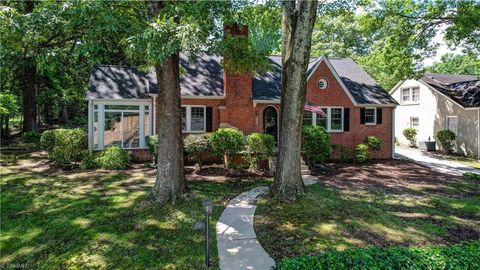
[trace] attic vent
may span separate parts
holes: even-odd
[[[327,83],[326,79],[320,79],[317,84],[319,88],[323,90],[324,89],[326,89],[328,84]]]

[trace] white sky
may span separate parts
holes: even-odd
[[[445,26],[442,26],[439,30],[437,34],[433,39],[433,42],[439,43],[440,45],[435,55],[431,57],[427,58],[423,61],[424,66],[429,66],[433,64],[435,62],[439,62],[441,58],[441,56],[447,53],[461,54],[462,52],[462,47],[450,48],[449,49],[443,39]]]

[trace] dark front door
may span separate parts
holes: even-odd
[[[263,113],[263,121],[264,133],[269,134],[271,134],[275,139],[276,142],[278,138],[278,125],[277,127],[278,120],[277,111],[275,107],[270,106],[266,108],[265,109]]]

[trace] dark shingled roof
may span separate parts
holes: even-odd
[[[147,99],[149,94],[153,94],[157,93],[156,74],[152,68],[147,72],[142,72],[135,67],[115,66],[108,66],[100,65],[93,68],[89,81],[89,88],[87,95],[87,99]],[[223,96],[223,70],[221,64],[221,58],[217,56],[204,55],[200,55],[194,58],[194,62],[190,63],[186,55],[180,54],[180,64],[182,68],[180,78],[181,95],[190,96]]]
[[[111,66],[95,66],[92,71],[89,82],[89,90],[87,94],[87,99],[143,99],[156,92],[156,75],[152,68],[149,72],[142,72],[133,67]],[[181,96],[223,96],[223,71],[220,57],[208,55],[197,55],[191,64],[185,54],[180,54],[180,63],[182,68],[180,78]],[[329,59],[330,62],[351,95],[358,104],[397,104],[394,100],[361,68],[351,59]],[[254,76],[252,88],[253,99],[260,100],[280,100],[281,68],[281,56],[271,56],[267,58],[271,65],[271,70],[265,73]],[[307,70],[307,74],[311,74],[315,69],[321,58],[311,58]]]
[[[420,80],[440,92],[446,95],[456,102],[465,107],[480,107],[480,79],[478,76],[468,75],[439,74],[425,74]]]
[[[397,104],[395,100],[382,88],[359,66],[351,59],[346,58],[344,59],[329,59],[330,62],[349,92],[358,104]],[[259,100],[279,100],[281,95],[280,91],[281,77],[281,56],[270,56],[269,61],[272,66],[271,71],[254,77],[253,82],[253,98]],[[307,69],[307,74],[310,75],[315,69],[321,58],[312,58]]]

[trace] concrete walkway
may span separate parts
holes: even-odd
[[[415,149],[396,147],[395,152],[395,156],[398,158],[410,159],[422,165],[443,173],[454,175],[462,175],[466,172],[472,172],[480,174],[480,170],[457,162],[451,161],[446,160],[434,157],[422,152],[421,150]]]
[[[258,241],[256,235],[253,224],[256,205],[257,197],[267,192],[269,188],[266,186],[261,186],[242,193],[230,201],[222,213],[216,225],[216,235],[220,269],[225,270],[242,270],[246,269],[263,270],[271,269],[275,266],[275,262]],[[310,176],[303,176],[305,185],[310,185],[317,182],[317,177]]]

